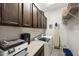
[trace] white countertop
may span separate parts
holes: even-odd
[[[37,40],[36,41],[32,41],[28,47],[27,53],[28,52],[27,56],[31,56],[35,55],[36,52],[43,46],[45,42]]]

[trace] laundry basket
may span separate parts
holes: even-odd
[[[65,56],[73,56],[72,52],[70,52],[72,51],[66,48],[63,48],[63,53],[64,51]]]

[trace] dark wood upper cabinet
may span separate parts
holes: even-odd
[[[38,20],[38,19],[37,16],[38,18],[37,13],[38,9],[37,8],[34,3],[33,5],[32,3],[33,11],[33,27],[36,28],[37,28]]]
[[[23,26],[32,27],[32,3],[23,3]]]
[[[47,21],[43,11],[38,8],[34,3],[0,3],[0,24],[5,25],[11,25],[22,26],[36,28],[42,28],[42,29],[47,27],[46,22],[47,24]]]
[[[21,4],[17,3],[6,3],[2,4],[2,24],[7,25],[20,25],[21,23]]]
[[[0,25],[1,23],[1,3],[0,5]]]
[[[38,28],[46,28],[47,26],[47,20],[46,16],[45,16],[43,11],[39,10],[38,11]]]

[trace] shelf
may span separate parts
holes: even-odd
[[[70,3],[67,5],[68,6],[64,8],[63,11],[63,19],[70,19],[72,17],[76,17],[75,14],[77,11],[78,13],[78,3]]]

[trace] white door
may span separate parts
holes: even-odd
[[[59,48],[60,46],[60,39],[59,28],[57,26],[54,31],[53,40],[54,49],[55,48]]]

